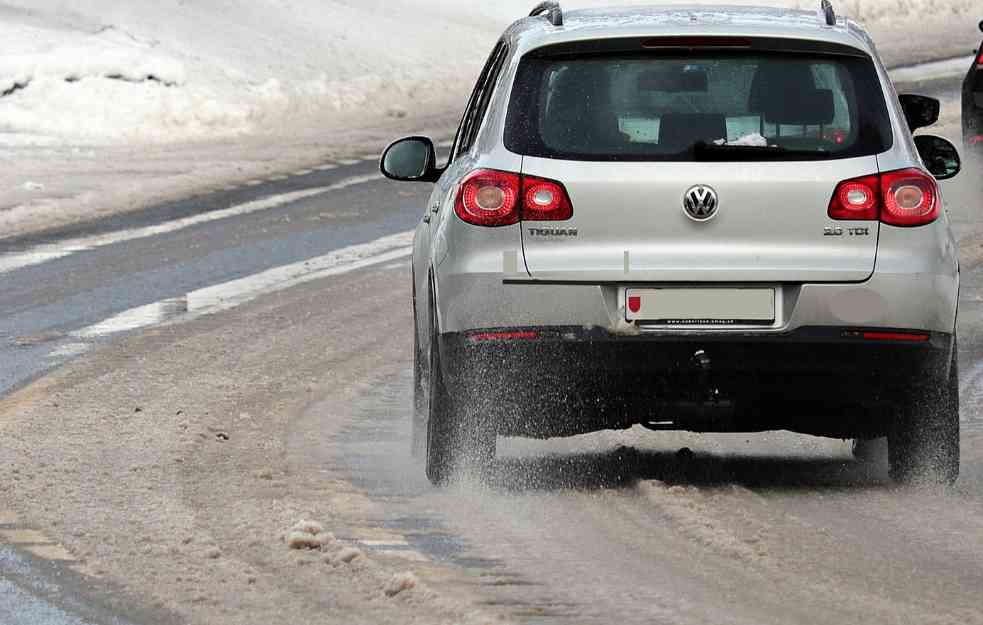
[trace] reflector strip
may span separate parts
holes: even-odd
[[[468,340],[475,342],[514,341],[512,340],[528,340],[538,338],[538,332],[532,331],[505,331],[503,332],[480,332],[468,336]]]
[[[866,340],[892,341],[909,342],[927,342],[930,337],[926,334],[921,334],[894,332],[864,332],[862,337]]]

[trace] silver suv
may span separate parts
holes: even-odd
[[[869,37],[854,21],[838,19],[827,1],[816,12],[726,7],[589,10],[566,13],[549,1],[509,28],[495,47],[471,96],[446,165],[438,165],[432,141],[418,136],[396,142],[382,155],[382,172],[391,179],[436,184],[416,233],[413,261],[415,398],[413,451],[424,456],[430,481],[444,483],[459,469],[479,468],[494,458],[497,435],[551,438],[640,425],[655,430],[742,432],[784,429],[821,436],[862,440],[888,436],[892,474],[897,479],[953,483],[959,470],[959,424],[955,326],[959,285],[957,249],[937,181],[958,174],[961,160],[952,144],[935,136],[912,137],[912,130],[938,121],[939,101],[896,93]]]

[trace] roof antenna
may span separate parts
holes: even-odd
[[[830,0],[822,0],[821,5],[821,10],[824,15],[827,26],[835,26],[837,22],[836,13]]]
[[[559,2],[555,1],[544,1],[537,5],[530,14],[530,17],[535,17],[547,12],[547,18],[552,25],[556,27],[563,26],[564,22],[563,17],[563,13]]]

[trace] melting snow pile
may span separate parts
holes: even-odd
[[[333,534],[325,532],[322,526],[318,523],[310,521],[301,520],[286,534],[285,541],[291,549],[303,549],[318,550],[330,545],[334,544],[336,540]]]
[[[375,119],[432,112],[435,105],[462,105],[478,69],[506,24],[529,11],[534,0],[504,0],[494,3],[467,3],[456,0],[232,0],[6,0],[0,6],[0,145],[127,142],[159,143],[318,128],[351,113],[346,123],[370,123]],[[929,0],[839,0],[841,12],[870,21],[887,21],[937,10]],[[815,9],[819,0],[736,0],[738,4],[776,4],[789,7]],[[955,18],[973,9],[978,0],[954,0],[945,4]],[[589,0],[565,0],[568,9],[598,4]],[[650,0],[614,0],[609,4],[647,4]]]

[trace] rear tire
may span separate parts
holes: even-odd
[[[953,485],[958,478],[960,466],[960,433],[958,367],[954,344],[951,367],[947,378],[942,376],[932,387],[911,394],[888,438],[889,459],[892,479],[903,484],[921,483],[926,484]]]
[[[459,472],[481,472],[495,459],[497,430],[481,413],[479,401],[465,401],[466,395],[456,387],[452,388],[448,383],[444,371],[468,371],[465,363],[444,363],[440,353],[435,315],[431,313],[430,363],[429,372],[429,402],[426,454],[426,475],[433,485],[445,485]]]
[[[411,455],[415,458],[422,458],[426,452],[429,384],[425,369],[426,355],[422,348],[419,333],[419,326],[417,320],[416,300],[414,295],[414,330],[413,359],[414,371],[413,382],[414,386],[411,443]]]

